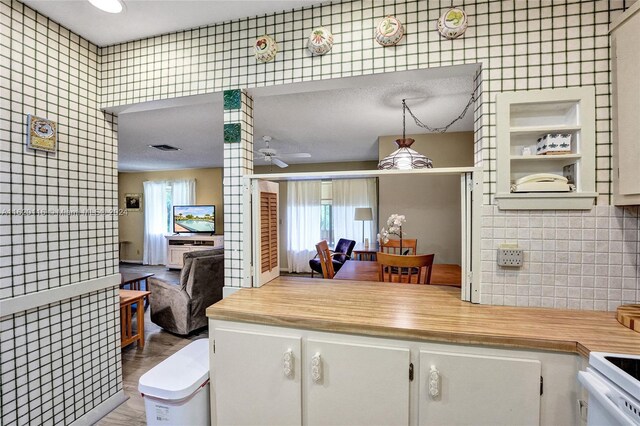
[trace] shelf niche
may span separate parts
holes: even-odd
[[[496,98],[497,110],[496,120],[497,132],[497,191],[495,197],[499,208],[505,210],[541,210],[545,209],[562,210],[591,209],[598,194],[595,191],[595,91],[593,87],[583,87],[534,91],[506,92],[498,94]],[[564,167],[573,165],[573,183],[576,189],[571,192],[511,192],[511,185],[515,180],[532,174],[549,173],[562,176],[564,172]],[[571,134],[570,152],[536,155],[536,144],[539,138],[547,134]],[[525,152],[528,147],[529,153]]]

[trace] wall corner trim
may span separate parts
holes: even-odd
[[[88,426],[96,423],[130,398],[124,394],[124,390],[120,390],[114,395],[110,397],[87,413],[82,416],[71,424],[75,426]]]
[[[57,302],[88,293],[119,285],[121,281],[120,273],[89,280],[75,283],[51,289],[6,299],[0,300],[0,317],[4,317],[10,315],[48,304]]]

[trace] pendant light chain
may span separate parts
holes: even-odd
[[[475,92],[473,92],[467,104],[459,116],[452,121],[447,125],[443,127],[437,127],[433,128],[428,125],[421,122],[413,113],[410,108],[406,104],[404,99],[403,102],[403,134],[404,132],[404,110],[406,109],[414,120],[417,125],[431,132],[438,133],[444,133],[455,123],[461,119],[465,116],[469,108],[474,102],[476,100],[475,96]]]
[[[403,139],[406,139],[406,109],[408,108],[406,104],[406,99],[404,99],[402,100],[403,108]]]

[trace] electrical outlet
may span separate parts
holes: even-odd
[[[521,267],[523,264],[523,249],[518,248],[517,244],[501,244],[498,249],[498,258],[497,262],[499,266],[512,267]]]

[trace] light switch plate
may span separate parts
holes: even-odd
[[[497,262],[499,266],[508,267],[521,267],[523,264],[523,249],[518,248],[517,244],[501,244],[498,249],[498,257]]]

